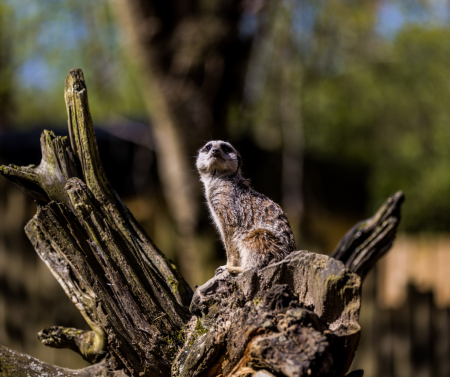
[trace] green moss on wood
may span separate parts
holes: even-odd
[[[177,293],[179,288],[179,284],[177,280],[175,280],[173,275],[171,275],[167,277],[169,284],[172,288],[173,293]]]
[[[195,330],[199,337],[200,336],[201,336],[207,333],[208,333],[209,330],[204,326],[199,318],[197,318],[197,322],[196,325]]]

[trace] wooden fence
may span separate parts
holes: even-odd
[[[352,369],[365,369],[365,377],[450,377],[450,235],[402,236],[398,237],[395,245],[386,258],[381,261],[373,274],[369,276],[364,284],[361,316],[362,338]]]

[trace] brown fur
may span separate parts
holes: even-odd
[[[241,162],[239,154],[230,144],[222,141],[211,141],[198,151],[197,167],[205,188],[205,194],[212,217],[216,226],[219,231],[227,253],[227,263],[226,268],[231,272],[239,272],[245,269],[255,267],[264,267],[270,263],[282,260],[290,253],[296,249],[293,234],[287,218],[278,204],[252,189],[246,179],[241,176]],[[218,268],[219,272],[224,268]]]

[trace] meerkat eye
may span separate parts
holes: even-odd
[[[206,145],[208,146],[205,146],[204,150],[207,151],[209,151],[211,149],[211,145]]]
[[[224,153],[229,153],[233,150],[231,148],[225,145],[221,145],[221,148]]]

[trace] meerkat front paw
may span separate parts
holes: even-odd
[[[213,276],[216,276],[225,272],[226,270],[227,272],[227,266],[226,265],[218,267],[215,271],[215,275]]]

